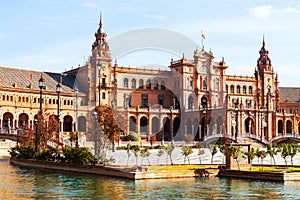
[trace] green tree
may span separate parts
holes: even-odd
[[[131,147],[131,151],[132,151],[136,159],[136,166],[138,166],[138,159],[140,152],[140,146],[138,145],[132,145]]]
[[[211,145],[210,149],[211,155],[211,164],[213,164],[213,158],[214,156],[218,151],[217,145]]]
[[[289,144],[288,146],[289,150],[289,154],[291,158],[291,165],[293,165],[293,159],[296,154],[297,154],[298,150],[299,149],[297,144]]]
[[[249,162],[250,166],[250,170],[252,170],[252,165],[254,157],[255,159],[256,153],[256,152],[253,147],[249,150],[251,151],[243,152],[243,153],[249,160],[250,164]]]
[[[144,147],[146,148],[141,149],[140,153],[142,157],[141,164],[142,165],[144,157],[145,158],[146,158],[148,162],[148,163],[150,167],[150,162],[149,158],[150,154],[149,147]]]
[[[132,145],[128,144],[127,145],[125,148],[125,149],[127,153],[127,166],[129,166],[129,161],[131,154],[131,146]]]
[[[263,161],[266,156],[267,156],[267,152],[263,150],[259,150],[258,147],[256,151],[256,155],[260,160],[260,164],[262,171],[263,169]]]
[[[173,165],[172,155],[173,149],[174,151],[174,146],[170,145],[168,145],[164,147],[164,149],[167,155],[168,155],[166,159],[166,163],[167,162],[167,158],[169,157],[171,162],[171,165]]]
[[[157,163],[157,165],[159,165],[159,161],[160,157],[164,154],[164,147],[163,146],[159,146],[157,154],[158,158]]]
[[[225,163],[224,158],[225,160],[226,152],[226,144],[222,144],[218,145],[220,151],[223,155],[223,163]]]
[[[186,158],[187,160],[188,156],[192,154],[193,152],[192,146],[183,146],[181,150],[182,150],[182,155],[184,155],[184,165],[186,162]],[[189,158],[188,160],[188,161],[190,165]]]
[[[286,167],[287,165],[287,157],[290,156],[290,152],[288,148],[288,145],[284,143],[283,144],[282,143],[280,147],[281,151],[281,156],[285,161]]]
[[[275,154],[276,156],[278,152],[279,152],[276,144],[273,144],[272,146],[268,144],[267,145],[267,154],[271,155],[270,156],[270,160],[271,158],[270,162],[272,165],[272,161],[273,159],[273,164],[276,165],[275,158]]]
[[[230,145],[227,149],[231,157],[235,160],[236,160],[236,162],[238,166],[238,170],[240,170],[239,160],[239,156],[241,151],[240,150],[240,146],[235,146]]]
[[[199,145],[198,148],[198,154],[200,165],[202,163],[201,160],[201,154],[202,156],[205,152],[201,145]]]

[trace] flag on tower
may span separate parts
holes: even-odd
[[[203,31],[201,31],[201,35],[202,39],[206,40],[204,39],[206,39],[205,35]]]

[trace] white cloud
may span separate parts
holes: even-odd
[[[292,13],[296,13],[297,11],[294,7],[290,6],[289,6],[286,8],[282,9],[282,13],[285,14]]]
[[[251,14],[258,18],[266,18],[276,14],[281,15],[291,14],[292,13],[296,13],[297,11],[294,7],[290,6],[289,6],[285,8],[279,9],[273,8],[273,6],[271,5],[261,5],[263,6],[259,6],[249,9],[249,10]]]
[[[263,5],[261,6],[255,7],[250,9],[250,12],[256,17],[260,18],[264,18],[268,17],[272,14],[273,10],[272,5]]]
[[[95,1],[89,1],[87,2],[83,3],[85,4],[81,4],[85,7],[92,8],[97,8],[98,5],[97,4]]]
[[[146,17],[151,19],[160,20],[164,20],[165,16],[164,18],[164,15],[158,14],[159,15],[150,14],[146,14]]]

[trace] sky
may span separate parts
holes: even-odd
[[[229,67],[225,73],[232,75],[244,75],[253,76],[262,43],[264,37],[274,71],[278,73],[280,87],[300,87],[298,76],[300,69],[298,62],[300,49],[300,2],[291,0],[222,0],[176,0],[124,0],[120,1],[114,0],[18,0],[10,1],[0,0],[0,66],[33,70],[59,72],[75,68],[80,65],[84,65],[91,53],[91,46],[94,40],[94,34],[98,28],[100,13],[102,13],[103,27],[109,41],[125,33],[136,30],[146,30],[150,28],[157,28],[180,34],[195,42],[199,47],[203,44],[207,51],[212,51],[216,61],[220,61],[223,57]],[[167,67],[172,58],[177,59],[181,57],[160,49],[150,49],[145,47],[122,56],[117,61],[119,65],[138,67]],[[179,41],[173,38],[172,45],[176,44],[181,45],[184,40]],[[206,37],[202,44],[201,37],[202,30]],[[110,49],[121,47],[124,43],[120,42],[119,47],[115,44]],[[193,59],[188,53],[184,56]]]

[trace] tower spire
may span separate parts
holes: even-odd
[[[100,17],[99,28],[102,29],[102,13],[100,11]]]
[[[263,42],[262,43],[263,47],[265,47],[265,43],[264,34],[263,35]]]

